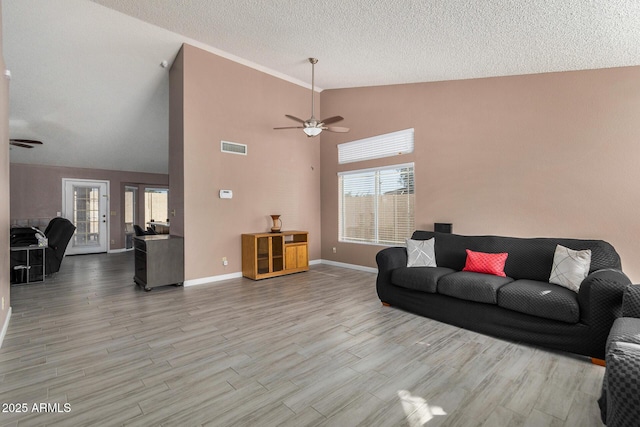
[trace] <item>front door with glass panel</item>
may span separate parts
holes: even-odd
[[[63,200],[64,216],[77,227],[67,249],[66,254],[81,254],[106,252],[108,248],[108,193],[109,181],[102,181],[63,179]]]

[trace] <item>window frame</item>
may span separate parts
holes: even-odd
[[[411,186],[413,191],[409,194],[413,195],[413,214],[408,223],[407,231],[407,235],[404,239],[410,237],[415,228],[415,162],[408,162],[399,164],[386,165],[378,167],[343,171],[338,173],[338,241],[342,243],[348,243],[363,244],[381,246],[396,246],[400,244],[404,244],[404,241],[391,241],[387,240],[381,241],[380,232],[380,219],[381,215],[379,202],[380,196],[386,194],[381,191],[379,175],[380,172],[394,170],[411,168]],[[351,237],[345,237],[345,207],[344,177],[351,175],[360,175],[373,172],[375,177],[373,182],[374,190],[374,208],[373,212],[374,218],[374,235],[373,239],[361,240]]]

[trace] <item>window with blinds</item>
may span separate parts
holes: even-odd
[[[338,163],[343,164],[352,162],[382,158],[403,154],[412,153],[414,150],[414,128],[403,130],[340,144],[338,146]]]
[[[371,169],[343,172],[339,173],[339,240],[345,242],[366,243],[386,245],[404,244],[406,238],[410,237],[415,228],[414,213],[415,200],[414,177],[414,163],[408,163]]]

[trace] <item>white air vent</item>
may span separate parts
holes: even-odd
[[[230,142],[222,140],[221,143],[221,151],[227,153],[238,154],[243,155],[247,155],[247,145],[233,142]]]

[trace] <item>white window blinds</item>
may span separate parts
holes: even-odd
[[[410,153],[414,151],[414,128],[408,129],[349,142],[338,145],[338,164],[344,164],[359,161],[375,159]]]
[[[414,212],[415,199],[414,178],[414,163],[409,163],[378,168],[345,172],[339,173],[339,241],[388,245],[403,244],[415,229]]]

